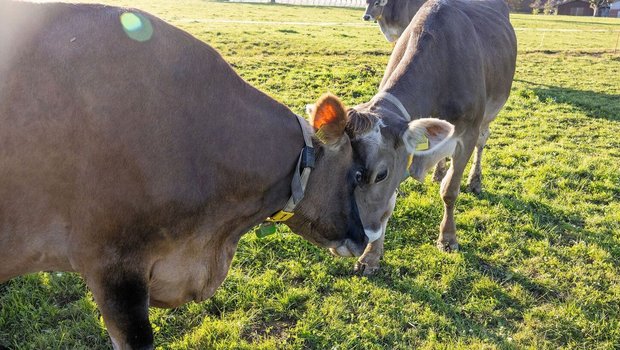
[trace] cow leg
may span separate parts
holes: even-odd
[[[468,182],[467,187],[469,192],[476,194],[481,194],[482,183],[481,164],[483,150],[490,135],[489,125],[487,124],[482,128],[476,144],[473,163],[468,177]]]
[[[355,273],[361,273],[366,276],[372,275],[379,270],[380,266],[380,261],[383,255],[384,247],[385,227],[383,233],[380,238],[373,242],[368,244],[364,252],[360,257],[356,263],[354,269]]]
[[[435,167],[433,174],[432,180],[435,182],[441,182],[444,177],[445,177],[446,173],[446,159],[441,159],[443,160],[439,161]]]
[[[456,148],[451,163],[450,167],[440,186],[440,194],[444,204],[444,215],[440,227],[440,233],[437,241],[437,245],[440,250],[449,252],[458,250],[458,244],[456,236],[456,227],[454,217],[454,211],[455,205],[460,189],[460,184],[464,170],[473,150],[478,137],[476,132],[476,135],[464,134],[459,145]]]
[[[153,349],[153,335],[148,316],[149,299],[147,279],[140,274],[121,268],[112,268],[100,273],[85,276],[89,287],[101,312],[115,350]]]
[[[363,275],[368,276],[373,274],[379,270],[380,266],[380,261],[383,256],[384,250],[384,240],[388,222],[395,206],[397,193],[394,193],[390,200],[388,213],[387,211],[382,219],[382,233],[379,239],[367,245],[365,250],[356,263],[354,269],[355,272],[361,272]]]

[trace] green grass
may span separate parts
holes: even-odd
[[[437,184],[406,181],[389,227],[382,270],[371,278],[352,275],[353,259],[336,258],[287,231],[261,240],[249,233],[242,240],[227,279],[211,300],[171,310],[151,309],[151,317],[157,346],[167,349],[271,349],[275,348],[348,349],[472,348],[593,349],[620,348],[620,113],[620,54],[612,53],[620,30],[620,20],[579,17],[512,15],[519,41],[518,67],[511,97],[494,124],[483,162],[484,192],[480,197],[462,193],[457,206],[457,224],[462,251],[456,254],[439,253],[434,246],[442,211]],[[361,9],[323,8],[218,3],[201,1],[138,1],[108,1],[143,8],[181,27],[218,49],[246,80],[301,113],[304,106],[329,89],[351,105],[366,101],[375,93],[391,50],[375,25],[361,22]],[[82,280],[76,274],[41,273],[17,278],[0,285],[0,346],[22,349],[110,348],[100,315]],[[229,23],[233,20],[342,23],[338,25],[309,26],[283,24]]]

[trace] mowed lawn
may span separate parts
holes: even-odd
[[[227,279],[212,299],[171,310],[150,309],[157,347],[164,349],[367,349],[461,348],[604,349],[620,348],[620,53],[613,53],[620,30],[620,20],[579,17],[512,15],[519,42],[517,71],[510,101],[494,123],[483,162],[484,185],[481,196],[463,193],[457,204],[457,225],[462,251],[452,254],[438,252],[434,245],[443,208],[436,183],[405,180],[388,232],[382,269],[375,277],[360,277],[351,272],[355,259],[337,258],[282,228],[279,233],[260,240],[250,231],[242,240]],[[361,22],[362,9],[235,4],[200,1],[135,0],[107,2],[138,7],[159,16],[215,47],[246,80],[299,113],[325,91],[334,92],[350,106],[369,100],[376,91],[391,50],[375,24]],[[0,284],[0,349],[103,349],[112,347],[98,311],[81,278],[77,274],[52,272],[28,275]]]

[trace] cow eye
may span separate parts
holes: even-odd
[[[375,179],[375,183],[378,183],[386,179],[388,175],[388,171],[386,168],[385,170],[381,172],[377,175]]]
[[[374,4],[374,6],[379,6],[380,2],[378,1],[377,0]]]
[[[363,179],[363,175],[362,171],[358,170],[355,174],[355,180],[356,184],[357,184],[361,183]]]

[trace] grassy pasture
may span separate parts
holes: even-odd
[[[482,195],[461,194],[457,208],[457,223],[462,251],[456,254],[439,253],[434,246],[442,211],[437,185],[429,180],[423,184],[408,180],[401,185],[402,194],[389,226],[382,271],[369,278],[352,275],[353,259],[335,258],[286,230],[261,240],[249,233],[242,239],[227,280],[211,300],[171,310],[151,309],[151,318],[158,346],[167,349],[298,349],[527,348],[620,349],[620,57],[613,50],[620,31],[620,20],[579,17],[512,15],[519,42],[518,66],[511,98],[494,124],[483,162],[484,186]],[[340,95],[349,106],[368,100],[376,91],[391,50],[375,25],[361,22],[359,9],[297,7],[189,1],[106,1],[115,5],[129,5],[147,10],[184,29],[218,49],[245,79],[298,112],[327,90]],[[105,349],[111,346],[92,298],[79,276],[68,273],[37,273],[0,284],[0,348],[31,349]]]

